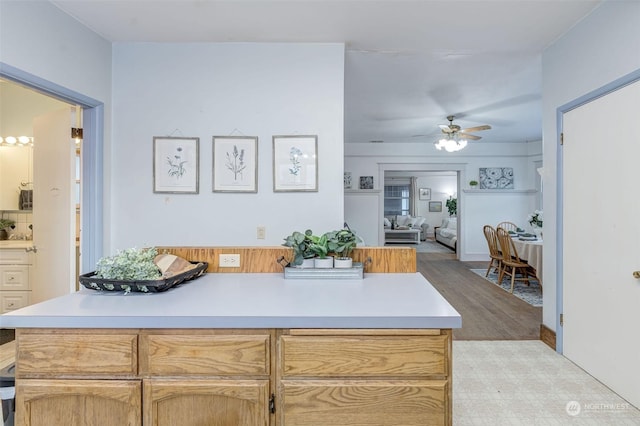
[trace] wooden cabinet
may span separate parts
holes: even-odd
[[[81,330],[17,329],[17,425],[151,425],[278,426],[333,425],[451,425],[451,330],[342,330],[163,329]]]
[[[44,426],[65,425],[69,426],[102,425],[106,426],[115,425],[137,426],[142,424],[140,419],[141,403],[141,380],[52,380],[27,379],[18,381],[16,389],[16,399],[17,425],[28,426]]]
[[[0,251],[0,314],[24,307],[30,304],[31,294],[30,274],[31,262],[31,256],[23,249],[8,249],[2,248]]]
[[[278,405],[281,413],[279,425],[321,425],[331,418],[331,424],[352,425],[434,425],[451,424],[451,336],[450,332],[437,330],[291,330],[289,335],[283,335],[280,340]]]
[[[267,426],[269,422],[269,380],[256,380],[226,379],[222,380],[184,379],[149,379],[144,381],[144,406],[147,407],[144,412],[144,424],[156,426],[192,425],[229,426]]]

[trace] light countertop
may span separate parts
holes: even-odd
[[[0,316],[0,326],[8,328],[30,328],[34,327],[55,328],[461,328],[461,316],[420,273],[390,273],[366,274],[364,279],[321,280],[315,279],[284,279],[283,274],[247,273],[210,273],[160,293],[138,293],[106,292],[87,289],[23,308]]]

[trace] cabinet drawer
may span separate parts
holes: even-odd
[[[75,334],[41,333],[19,333],[17,340],[16,368],[18,377],[51,377],[55,376],[74,377],[101,377],[119,375],[128,376],[137,375],[137,334],[127,334],[124,330],[117,334],[92,334],[79,333]]]
[[[281,424],[286,426],[325,425],[393,426],[397,425],[416,426],[452,424],[448,419],[449,413],[448,401],[449,387],[448,381],[440,380],[431,381],[397,380],[360,380],[283,380],[281,386],[281,394],[279,411],[282,415],[283,420]]]
[[[30,305],[30,291],[2,291],[0,294],[0,305],[1,313],[5,313]]]
[[[30,264],[30,260],[29,253],[23,249],[0,249],[0,264],[21,264],[26,265]]]
[[[0,290],[29,290],[29,266],[25,265],[0,265]]]
[[[142,337],[141,344],[143,348],[142,353],[146,353],[147,369],[142,374],[159,375],[270,375],[270,335],[210,335],[198,334],[176,335],[157,335],[151,334]]]
[[[281,365],[283,377],[328,377],[332,376],[349,377],[360,376],[364,377],[385,376],[405,377],[428,376],[446,376],[448,371],[448,335],[428,336],[281,336]]]

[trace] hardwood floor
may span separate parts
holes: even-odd
[[[494,285],[470,271],[470,269],[487,267],[488,262],[461,262],[455,259],[455,254],[427,253],[417,253],[417,269],[451,304],[462,315],[462,328],[453,330],[453,340],[540,340],[540,325],[542,321],[542,307],[534,307]]]

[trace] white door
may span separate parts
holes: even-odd
[[[563,297],[563,354],[635,406],[640,407],[640,280],[632,274],[640,269],[640,134],[638,128],[638,120],[640,109],[640,82],[636,82],[564,114],[563,121],[564,144],[563,149]]]
[[[71,138],[71,110],[66,108],[34,118],[34,126],[33,227],[33,242],[36,249],[32,278],[32,298],[35,303],[75,291],[75,199],[74,195],[75,175],[75,145]]]

